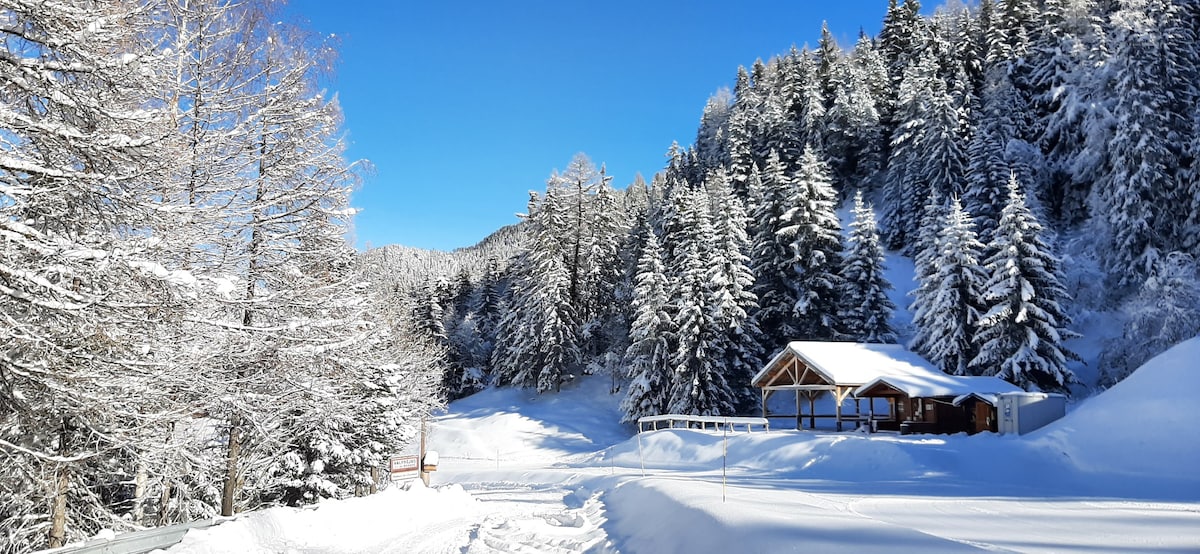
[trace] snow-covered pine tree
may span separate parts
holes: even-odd
[[[822,27],[817,49],[815,53],[816,63],[815,77],[820,87],[821,97],[825,99],[827,109],[832,103],[836,87],[835,68],[842,56],[842,52],[831,32],[829,31],[827,22],[822,22]]]
[[[827,127],[826,150],[830,159],[835,189],[843,196],[852,188],[873,190],[882,164],[882,130],[880,118],[870,84],[871,78],[869,71],[884,71],[881,64],[874,68],[866,64],[879,61],[877,56],[870,56],[873,47],[868,40],[861,40],[851,55],[834,66],[832,105],[827,114]]]
[[[555,233],[562,228],[563,206],[557,187],[549,186],[544,200],[538,202],[536,194],[531,194],[527,246],[513,266],[513,281],[510,287],[511,301],[508,312],[497,329],[496,348],[493,353],[492,364],[500,384],[537,389],[541,392],[558,389],[570,366],[580,360],[577,338],[577,324],[570,297],[570,277],[560,252],[562,242]]]
[[[916,330],[908,345],[909,349],[924,355],[929,351],[927,343],[932,337],[930,334],[922,333],[921,329],[932,327],[932,319],[937,316],[931,310],[933,304],[929,301],[932,297],[935,283],[934,276],[936,272],[935,259],[938,254],[938,238],[944,225],[946,208],[941,197],[932,191],[924,203],[914,258],[914,279],[918,286],[907,294],[914,297],[908,308],[913,315],[913,324]]]
[[[706,186],[711,205],[714,240],[708,279],[713,299],[713,318],[718,326],[714,350],[721,351],[726,379],[733,393],[738,408],[744,410],[754,406],[757,396],[749,385],[760,367],[764,353],[760,343],[761,334],[748,315],[758,308],[757,299],[751,290],[754,284],[754,277],[749,265],[749,238],[746,232],[747,217],[741,202],[733,194],[728,178],[722,169],[709,175]]]
[[[446,288],[446,281],[442,278],[428,282],[420,289],[416,305],[416,312],[413,319],[416,325],[416,330],[425,334],[428,338],[446,347],[447,335],[445,324],[445,314],[442,295]]]
[[[971,364],[977,354],[976,329],[980,314],[980,300],[983,286],[987,277],[980,263],[980,257],[983,247],[975,235],[971,218],[963,209],[958,199],[954,198],[945,217],[931,265],[934,272],[930,277],[932,282],[927,286],[923,283],[914,302],[926,316],[919,324],[916,335],[910,347],[928,359],[945,372],[956,375],[970,375],[975,371]]]
[[[643,231],[644,238],[642,252],[638,262],[633,301],[634,317],[630,331],[630,343],[624,359],[629,382],[625,396],[621,403],[622,422],[634,422],[641,416],[665,414],[668,404],[672,378],[671,355],[669,336],[672,331],[670,316],[667,312],[667,291],[669,286],[661,256],[658,239],[652,227],[647,225]]]
[[[1110,59],[1115,130],[1108,138],[1109,166],[1096,182],[1092,205],[1108,243],[1103,253],[1107,267],[1122,286],[1142,281],[1165,250],[1169,250],[1178,214],[1175,208],[1185,202],[1174,176],[1181,164],[1179,148],[1190,130],[1191,121],[1182,113],[1174,95],[1192,86],[1194,67],[1189,68],[1180,57],[1182,47],[1156,32],[1160,21],[1168,18],[1170,1],[1166,0],[1128,0],[1112,18],[1115,33],[1113,54]]]
[[[1036,125],[1042,131],[1037,143],[1046,154],[1049,173],[1045,189],[1037,192],[1041,204],[1055,220],[1067,223],[1077,223],[1085,219],[1089,192],[1096,175],[1103,167],[1104,150],[1084,149],[1087,133],[1100,132],[1106,136],[1110,133],[1106,125],[1093,125],[1107,120],[1107,88],[1098,74],[1108,55],[1108,44],[1095,0],[1063,0],[1046,3],[1042,11],[1043,27],[1035,40],[1030,58],[1030,81],[1036,94],[1031,100],[1043,119]],[[1093,142],[1098,147],[1102,142],[1098,137]]]
[[[768,159],[759,185],[757,172],[751,174],[751,191],[754,202],[752,224],[751,268],[755,277],[753,292],[758,299],[758,308],[751,315],[763,337],[762,343],[766,351],[773,351],[798,337],[793,309],[796,299],[791,283],[794,274],[790,264],[792,235],[787,234],[787,223],[782,220],[795,186],[792,176],[786,172],[777,154],[773,153]]]
[[[905,124],[908,119],[905,115],[896,113],[899,108],[901,92],[900,88],[907,70],[919,57],[928,33],[926,21],[920,16],[920,3],[916,0],[904,0],[902,4],[894,0],[889,0],[888,6],[877,42],[879,51],[888,76],[888,90],[893,92],[879,98],[878,104],[886,147],[895,134],[897,127]],[[885,151],[885,157],[891,153]]]
[[[979,354],[968,364],[984,375],[995,375],[1024,388],[1052,392],[1067,392],[1067,387],[1077,380],[1066,364],[1068,360],[1080,359],[1063,345],[1063,341],[1078,335],[1068,329],[1070,321],[1063,306],[1070,298],[1062,283],[1060,262],[1054,249],[1043,234],[1043,228],[1028,206],[1014,174],[1007,184],[1008,199],[989,248],[992,253],[982,267],[988,275],[981,298],[985,311],[978,321],[975,336]]]
[[[936,190],[941,197],[961,196],[965,187],[966,156],[963,148],[966,136],[961,115],[962,100],[947,82],[939,78],[930,80],[929,102],[925,107],[928,112],[919,120],[923,122],[922,128],[916,131],[916,151],[920,153],[915,162],[915,173],[929,190]]]
[[[701,122],[698,128],[695,149],[702,171],[706,172],[721,167],[727,167],[730,162],[730,155],[727,149],[730,118],[732,112],[735,99],[732,92],[727,88],[722,87],[710,97],[702,113]]]
[[[604,178],[598,186],[596,194],[589,202],[587,212],[589,233],[586,272],[583,278],[585,304],[582,311],[592,314],[591,321],[581,322],[581,347],[585,355],[591,358],[599,358],[606,353],[623,354],[627,346],[629,311],[616,301],[617,290],[624,275],[620,249],[626,241],[630,226],[625,213],[618,204],[617,194]]]
[[[989,243],[1007,200],[1006,185],[1014,171],[1005,154],[1006,144],[1016,139],[1017,131],[1012,121],[1012,115],[1020,106],[1016,102],[1016,92],[1003,69],[996,66],[987,72],[974,132],[966,152],[969,160],[966,174],[965,191],[962,197],[964,208],[974,217],[980,242]],[[1027,177],[1021,182],[1029,182]]]
[[[840,301],[844,307],[841,317],[846,336],[852,340],[871,343],[895,343],[898,337],[890,322],[895,306],[887,296],[887,292],[893,288],[885,275],[884,254],[880,241],[873,208],[863,200],[863,195],[861,191],[855,193],[853,210],[854,218],[848,240],[848,247],[841,274],[843,285]]]
[[[713,320],[713,308],[708,276],[714,237],[708,198],[703,189],[678,190],[674,193],[679,195],[681,231],[677,236],[677,267],[673,270],[679,277],[673,281],[669,294],[670,304],[675,307],[674,324],[676,331],[676,345],[670,361],[673,371],[667,410],[672,413],[699,415],[727,415],[733,412],[733,396],[725,377],[724,361],[716,343],[720,330],[717,322]]]
[[[885,211],[882,223],[886,245],[893,250],[902,249],[906,252],[912,253],[913,243],[918,230],[920,213],[917,208],[928,195],[929,187],[919,169],[924,163],[925,152],[921,150],[932,100],[936,67],[931,56],[922,56],[918,61],[908,66],[899,84],[894,113],[890,149],[883,184]]]
[[[796,299],[793,310],[798,332],[797,338],[807,340],[834,340],[844,335],[840,317],[839,293],[842,287],[840,272],[842,268],[842,237],[836,209],[836,194],[831,185],[828,167],[812,147],[806,147],[801,157],[799,170],[794,176],[792,195],[786,202],[787,209],[781,217],[780,236],[791,239],[788,265],[795,274],[790,284]]]
[[[758,162],[753,150],[754,130],[759,101],[758,94],[750,85],[749,76],[744,67],[738,67],[737,84],[734,92],[735,96],[728,123],[728,131],[724,136],[725,143],[723,149],[729,159],[728,168],[734,189],[740,196],[746,194],[746,182],[752,171],[757,168]]]

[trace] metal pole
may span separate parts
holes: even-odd
[[[723,455],[722,478],[722,502],[726,503],[726,478],[727,456],[727,446],[728,428],[726,428],[723,439]]]
[[[637,436],[638,444],[639,458],[641,469],[641,473],[642,477],[645,477],[645,473],[644,458],[642,451],[642,445],[641,432]]]

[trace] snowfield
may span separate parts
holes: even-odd
[[[449,412],[431,425],[430,445],[440,453],[441,467],[433,476],[434,487],[394,487],[371,497],[324,503],[315,510],[275,509],[248,514],[209,530],[193,531],[172,552],[600,552],[652,553],[749,552],[977,551],[1062,552],[1200,551],[1200,428],[1189,419],[1190,393],[1200,386],[1194,361],[1200,358],[1199,337],[1162,354],[1117,386],[1078,405],[1063,419],[1025,437],[991,435],[915,436],[782,430],[729,434],[678,429],[633,435],[633,429],[618,424],[617,396],[608,395],[608,379],[587,376],[553,397],[520,390],[489,390],[451,405]]]

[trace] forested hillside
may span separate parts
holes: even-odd
[[[671,145],[663,172],[620,190],[582,154],[531,198],[519,252],[487,275],[464,273],[454,293],[423,297],[417,318],[449,352],[447,383],[452,395],[467,394],[489,382],[552,391],[581,373],[607,372],[623,395],[626,417],[666,411],[705,414],[748,410],[749,375],[787,340],[902,341],[951,374],[999,376],[1032,391],[1080,392],[1119,381],[1149,357],[1200,331],[1200,298],[1195,257],[1200,254],[1200,47],[1200,3],[1193,0],[984,0],[976,5],[949,4],[925,16],[916,0],[890,3],[880,34],[841,45],[823,28],[814,48],[801,47],[737,70],[732,91],[721,89],[706,102],[692,146]],[[1063,343],[1078,335],[1072,323],[1099,312],[1125,330],[1086,361],[1097,378],[1082,382],[1073,370],[1083,361]],[[914,258],[918,282],[911,294],[912,328],[894,329],[888,289],[915,287],[883,278],[884,248]]]

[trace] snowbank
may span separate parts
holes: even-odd
[[[248,554],[306,551],[347,552],[380,552],[388,550],[390,538],[409,529],[415,531],[435,525],[440,521],[468,516],[478,511],[477,501],[457,485],[434,489],[426,488],[417,480],[409,490],[393,487],[372,496],[323,503],[314,509],[274,508],[246,514],[212,528],[189,531],[180,544],[170,549],[170,553],[207,554],[225,554],[233,552]]]
[[[1079,468],[1089,472],[1160,478],[1184,479],[1192,482],[1194,497],[1200,498],[1200,476],[1196,471],[1200,466],[1200,423],[1197,419],[1196,392],[1200,390],[1200,337],[1182,343],[1149,361],[1122,382],[1084,402],[1066,416],[1030,436],[1036,443],[1061,451]]]

